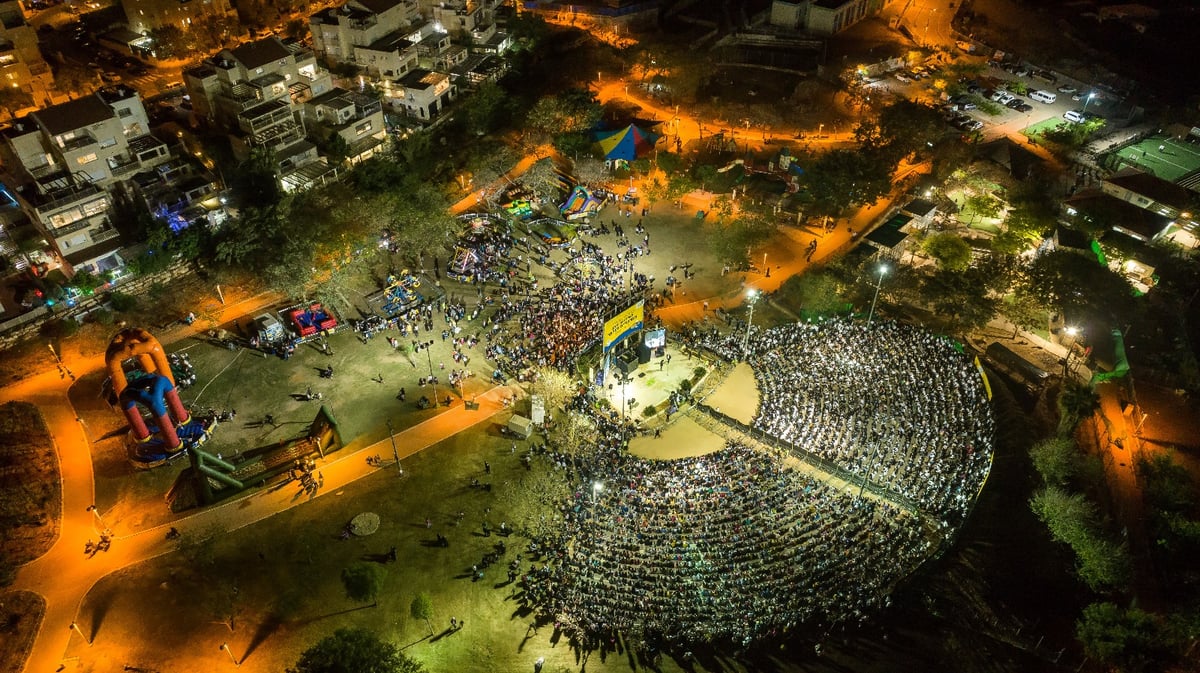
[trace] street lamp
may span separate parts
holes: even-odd
[[[437,383],[433,372],[431,354],[430,349],[434,342],[431,340],[422,344],[427,354],[427,359],[429,368],[430,380],[433,386],[434,397],[433,400],[433,405],[435,408],[439,405]]]
[[[1081,330],[1074,326],[1067,326],[1063,330],[1071,339],[1067,347],[1067,354],[1064,360],[1064,367],[1063,376],[1066,377],[1070,372],[1071,361],[1074,354],[1074,350],[1077,343],[1077,336]]]
[[[749,305],[749,310],[746,330],[743,341],[743,360],[748,359],[748,342],[753,319],[753,313],[754,307],[760,295],[757,290],[752,289],[747,292],[747,297]]]
[[[871,306],[869,311],[867,325],[870,326],[872,322],[873,316],[883,280],[889,269],[886,264],[881,264],[878,270],[879,272],[879,280],[875,285],[875,290]]]
[[[93,643],[82,631],[76,622],[72,621],[69,626],[69,629],[76,631],[88,644],[90,647]]]
[[[227,643],[222,643],[219,649],[225,651],[229,656],[231,660],[236,666],[240,667],[240,663],[234,655],[229,647]]]
[[[96,505],[92,504],[87,507],[86,511],[93,513],[94,516],[99,524],[102,531],[109,531],[102,518]]]
[[[824,125],[823,123],[819,123],[818,138],[822,137],[823,129]]]
[[[399,474],[402,478],[403,474],[403,469],[401,466],[397,446],[394,439],[394,429],[390,418],[385,422],[389,431],[389,437],[393,451],[395,462],[397,466]]]
[[[592,503],[596,505],[598,495],[604,488],[604,484],[599,481],[594,481],[592,487]]]
[[[1088,105],[1095,96],[1095,92],[1091,92],[1086,95],[1084,105],[1082,109],[1085,111]]]

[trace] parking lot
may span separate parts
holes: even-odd
[[[938,106],[949,125],[965,133],[979,133],[988,139],[1019,132],[1027,127],[1051,120],[1080,121],[1091,116],[1102,117],[1111,94],[1092,89],[1089,85],[1049,73],[1026,65],[989,63],[987,69],[979,76],[972,80],[958,82],[947,89],[955,94],[945,96],[930,83],[938,74],[933,68],[919,66],[898,71],[874,83],[873,88],[884,88],[895,95],[918,101],[925,100]]]

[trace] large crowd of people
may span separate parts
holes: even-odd
[[[785,457],[735,443],[706,456],[664,461],[641,460],[625,451],[631,428],[582,397],[572,407],[590,412],[600,439],[585,453],[564,446],[556,461],[575,487],[558,523],[538,533],[530,546],[535,564],[511,566],[523,603],[590,650],[623,635],[651,648],[719,641],[743,646],[762,638],[780,638],[796,626],[861,621],[890,601],[890,591],[941,543],[947,526],[968,509],[990,465],[992,422],[979,374],[949,342],[899,323],[834,320],[756,331],[745,354],[741,333],[695,327],[682,336],[693,346],[703,346],[729,360],[749,359],[761,396],[753,427],[787,444],[831,462],[879,487],[863,498],[857,488],[836,488],[818,473],[791,468]],[[453,328],[441,336],[454,339],[455,351],[482,341],[497,373],[527,381],[537,366],[574,371],[579,357],[599,339],[605,319],[643,296],[649,306],[668,300],[653,291],[653,277],[635,272],[634,260],[650,253],[648,236],[639,247],[614,223],[618,252],[612,256],[585,240],[575,240],[561,264],[543,243],[518,237],[483,253],[473,278],[480,304],[468,314],[465,301],[452,296],[443,306],[448,324],[482,317],[466,337]],[[535,263],[551,271],[555,282],[539,286],[532,273]],[[888,490],[919,506],[914,510],[886,497]],[[483,282],[498,283],[499,289],[485,295]]]
[[[921,519],[887,502],[839,491],[814,477],[784,466],[780,459],[755,449],[732,445],[714,454],[671,461],[646,461],[612,449],[605,450],[564,511],[563,536],[535,543],[548,562],[521,578],[526,602],[555,620],[556,626],[584,642],[602,642],[618,632],[662,647],[678,647],[697,642],[731,642],[743,646],[762,637],[778,637],[802,623],[858,621],[888,602],[890,589],[927,555],[932,541],[924,534]]]
[[[760,407],[752,425],[798,448],[834,462],[858,476],[901,495],[925,509],[953,518],[966,512],[990,468],[994,424],[979,371],[949,340],[898,322],[879,322],[869,325],[849,320],[828,320],[820,323],[788,325],[760,332],[751,339],[748,357],[760,390]],[[712,348],[729,356],[741,353],[742,340],[732,336],[709,340]]]

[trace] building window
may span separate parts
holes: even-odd
[[[121,118],[125,118],[129,117],[133,115],[132,109],[126,108],[122,108],[118,110],[118,116]]]
[[[77,158],[77,163],[80,165],[85,165],[94,161],[98,158],[95,153],[90,153],[86,155]]]

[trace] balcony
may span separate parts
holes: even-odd
[[[64,153],[76,151],[86,148],[92,145],[98,144],[97,139],[90,135],[85,133],[63,142],[62,149]]]
[[[47,226],[48,233],[57,238],[65,236],[80,231],[101,225],[106,229],[116,230],[110,226],[111,224],[106,217],[99,223],[93,218],[84,218],[68,225],[60,227]],[[95,236],[90,236],[94,241],[97,240]]]
[[[94,196],[105,193],[104,189],[95,184],[88,183],[66,193],[59,195],[35,206],[40,216],[89,199]]]
[[[90,237],[94,245],[116,238],[120,235],[118,231],[115,227],[108,226],[108,228],[98,232],[91,232]]]

